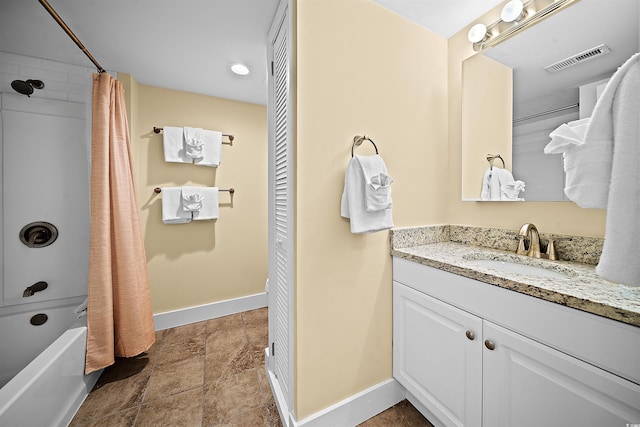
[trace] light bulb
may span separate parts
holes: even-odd
[[[511,22],[519,20],[522,17],[523,13],[524,6],[521,0],[511,0],[504,6],[501,12],[501,19],[505,22]]]
[[[468,40],[473,43],[478,43],[484,40],[487,34],[487,28],[485,24],[480,23],[471,27],[468,33]]]

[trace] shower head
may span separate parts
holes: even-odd
[[[34,91],[34,89],[42,89],[46,85],[40,80],[29,79],[25,81],[19,80],[15,80],[11,82],[11,87],[17,92],[24,95],[30,96]]]

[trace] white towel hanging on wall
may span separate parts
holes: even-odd
[[[388,174],[386,166],[382,158],[377,154],[373,156],[353,156],[350,160],[346,171],[344,187],[341,200],[341,216],[350,219],[350,229],[352,233],[357,234],[374,232],[388,229],[393,227],[392,213],[391,190],[390,186],[393,181]],[[382,181],[383,185],[378,184]]]
[[[175,127],[165,126],[163,134],[163,142],[164,158],[166,162],[183,163],[192,163],[192,159],[186,157],[185,153],[183,139],[184,141],[183,128],[179,127]]]
[[[184,210],[182,204],[182,187],[164,187],[161,189],[163,194],[162,199],[162,221],[166,224],[182,224],[191,222],[192,217],[191,212]]]
[[[222,146],[222,133],[217,131],[203,130],[202,139],[203,143],[202,148],[202,157],[195,159],[193,164],[201,166],[217,167],[220,165],[222,152],[221,148]]]
[[[220,166],[222,153],[222,139],[224,135],[222,132],[190,127],[177,127],[165,126],[161,128],[154,127],[154,132],[159,133],[162,129],[163,133],[163,142],[164,158],[166,162],[183,163],[189,163],[200,166],[216,167]],[[227,135],[230,141],[234,140],[233,135]]]
[[[186,186],[182,188],[183,195],[192,196],[196,196],[199,201],[199,208],[192,211],[192,218],[194,221],[199,220],[211,220],[219,218],[219,191],[217,187]]]

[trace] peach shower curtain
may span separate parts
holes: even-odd
[[[95,73],[93,77],[91,179],[91,226],[87,320],[88,332],[85,374],[113,364],[116,356],[131,357],[148,350],[155,340],[154,328],[144,246],[139,218],[135,187],[123,85],[106,73]]]

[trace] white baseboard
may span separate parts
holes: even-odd
[[[283,424],[288,427],[353,427],[373,417],[403,400],[406,392],[404,387],[392,378],[375,385],[342,401],[299,421],[294,419],[286,405],[277,383],[271,372],[267,369],[267,373]]]
[[[405,398],[405,388],[392,378],[375,385],[319,412],[295,423],[295,427],[323,427],[327,426],[338,427],[353,427],[371,418],[398,403]]]
[[[238,313],[255,309],[266,307],[268,303],[267,294],[263,292],[258,294],[197,306],[166,312],[155,314],[154,319],[155,330],[162,330],[174,327]]]

